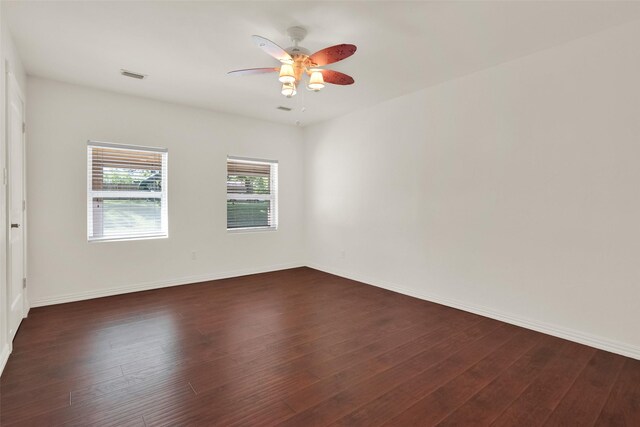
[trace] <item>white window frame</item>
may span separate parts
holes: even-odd
[[[87,238],[89,242],[102,242],[168,238],[168,150],[164,148],[130,145],[99,141],[88,140],[87,143]],[[161,191],[123,191],[101,190],[93,190],[92,173],[92,167],[93,161],[91,147],[99,147],[158,153],[163,153],[162,168],[162,184]],[[125,237],[102,236],[96,237],[93,236],[94,224],[94,218],[100,215],[94,211],[95,207],[94,198],[126,198],[133,199],[138,198],[142,199],[157,198],[161,200],[161,232],[140,232],[134,235],[129,235]]]
[[[227,193],[226,203],[230,200],[254,200],[269,201],[272,220],[272,225],[268,226],[242,227],[228,228],[228,210],[227,213],[227,232],[232,233],[271,231],[277,231],[279,222],[278,217],[278,160],[259,159],[233,156],[227,156],[227,160],[225,164],[226,168],[226,175],[228,178],[228,161],[235,161],[258,164],[268,164],[270,167],[270,175],[269,180],[270,190],[270,194],[247,194]],[[225,183],[225,192],[226,190],[226,181]]]

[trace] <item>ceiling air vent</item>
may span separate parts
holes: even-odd
[[[288,107],[282,106],[278,106],[277,109],[279,110],[286,111],[290,111],[293,109]]]
[[[129,77],[142,80],[143,79],[148,76],[143,74],[137,73],[123,69],[120,70],[120,71],[123,76]]]

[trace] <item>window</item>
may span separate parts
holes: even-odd
[[[89,141],[88,146],[88,237],[89,241],[161,237],[168,237],[167,180],[167,149],[139,147]]]
[[[278,163],[274,161],[245,159],[228,157],[227,162],[227,230],[258,229],[277,229],[277,171]]]

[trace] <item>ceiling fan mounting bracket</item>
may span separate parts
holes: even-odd
[[[287,29],[287,33],[293,43],[297,46],[297,44],[303,41],[307,34],[307,30],[305,28],[298,26],[294,26]]]

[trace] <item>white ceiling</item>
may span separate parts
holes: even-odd
[[[28,74],[136,95],[290,124],[300,121],[304,125],[327,119],[581,37],[640,17],[640,2],[533,1],[405,2],[302,2],[239,2],[122,2],[2,1],[2,7]],[[229,78],[225,73],[232,69],[277,66],[277,62],[252,44],[250,36],[257,33],[285,47],[290,46],[285,30],[292,25],[305,26],[309,33],[302,45],[312,51],[340,43],[354,43],[359,47],[355,55],[330,67],[354,76],[356,83],[352,86],[329,86],[321,92],[313,93],[302,90],[291,101],[280,95],[277,74]],[[150,75],[144,82],[123,77],[118,72],[122,68]],[[294,112],[283,112],[275,109],[280,105],[294,107]]]

